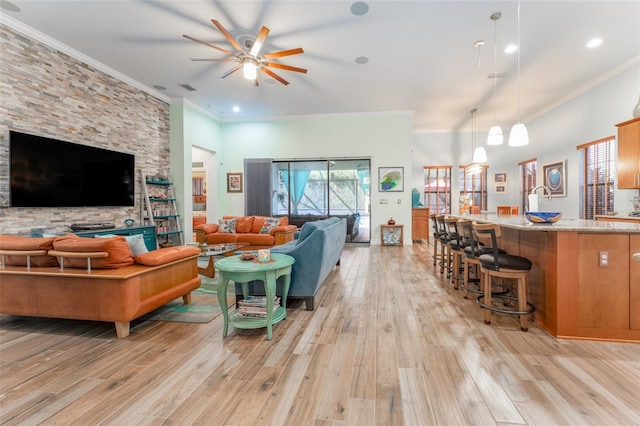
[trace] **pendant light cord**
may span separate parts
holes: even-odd
[[[497,97],[497,57],[497,19],[499,19],[499,15],[494,21],[494,123],[497,123],[497,101],[496,103]]]
[[[517,107],[518,123],[520,123],[520,53],[521,49],[520,32],[520,0],[518,0],[517,7],[517,41],[518,47],[517,45],[518,50],[517,59],[517,71],[518,75],[517,86]]]

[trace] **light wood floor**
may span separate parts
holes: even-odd
[[[427,244],[415,244],[411,247],[347,247],[341,262],[322,287],[314,312],[307,312],[299,301],[289,311],[289,318],[274,327],[274,339],[267,342],[264,330],[233,330],[224,341],[221,336],[222,316],[206,325],[148,321],[134,323],[129,338],[116,340],[112,324],[91,322],[0,316],[0,424],[105,425],[169,424],[180,425],[288,424],[293,425],[455,425],[474,424],[589,425],[640,424],[640,345],[584,341],[557,340],[532,324],[528,333],[520,332],[515,320],[495,313],[493,326],[485,325],[475,301],[465,300],[432,270]]]

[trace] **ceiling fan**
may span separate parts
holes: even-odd
[[[269,53],[260,55],[260,52],[269,33],[269,29],[263,25],[257,36],[256,40],[252,43],[248,40],[246,48],[236,41],[224,27],[216,20],[212,19],[211,21],[220,31],[224,35],[234,48],[235,52],[192,37],[185,34],[182,36],[188,39],[220,51],[231,57],[216,59],[206,59],[191,58],[192,61],[236,62],[237,65],[220,75],[223,79],[242,68],[243,72],[245,78],[254,81],[255,86],[258,86],[257,71],[258,69],[283,84],[288,86],[289,82],[284,79],[268,68],[274,68],[302,73],[307,73],[307,69],[300,68],[274,62],[271,60],[283,57],[304,53],[303,48],[298,48]]]

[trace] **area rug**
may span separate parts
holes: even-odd
[[[197,323],[209,323],[222,313],[219,305],[217,291],[217,279],[208,279],[203,281],[200,287],[191,293],[191,304],[184,304],[182,298],[179,298],[169,302],[163,306],[140,317],[141,320],[178,322]],[[229,307],[232,307],[235,302],[235,294],[232,292],[227,294],[227,302]],[[232,291],[234,286],[229,286]]]

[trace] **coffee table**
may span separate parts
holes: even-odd
[[[215,256],[229,255],[238,250],[249,246],[249,243],[222,243],[220,244],[213,244],[205,246],[199,246],[202,252],[200,257],[208,257],[208,265],[204,268],[198,267],[198,273],[213,278],[215,277]]]
[[[292,265],[295,261],[292,256],[272,252],[270,261],[262,262],[255,260],[241,260],[239,256],[231,256],[218,261],[217,266],[220,273],[217,291],[217,295],[225,295],[230,281],[241,284],[244,298],[248,297],[248,283],[255,280],[264,282],[266,301],[266,318],[239,317],[237,309],[229,313],[226,297],[219,297],[218,299],[224,318],[223,337],[227,336],[228,327],[229,323],[236,328],[249,329],[267,327],[267,339],[272,340],[272,325],[286,318],[286,301],[290,285]],[[276,294],[276,281],[280,276],[284,276],[280,306],[274,310],[274,301]]]

